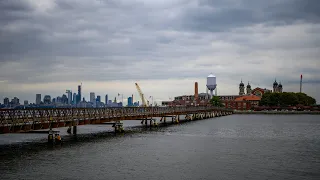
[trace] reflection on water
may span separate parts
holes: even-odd
[[[0,135],[1,143],[29,140],[30,145],[24,145],[25,149],[1,146],[1,163],[0,167],[1,179],[144,179],[280,179],[320,179],[320,151],[320,125],[319,116],[301,115],[234,115],[164,127],[154,130],[134,127],[140,125],[139,121],[124,122],[128,131],[123,135],[114,135],[110,126],[79,126],[77,140],[73,135],[64,134],[65,138],[69,137],[69,141],[59,147],[49,147],[44,143],[39,143],[41,138],[47,139],[46,134],[8,135]]]

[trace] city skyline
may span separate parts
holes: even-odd
[[[303,74],[303,86],[302,91],[320,101],[320,94],[316,92],[320,85],[319,59],[320,53],[320,14],[315,7],[319,7],[320,2],[314,0],[308,1],[301,0],[293,1],[288,0],[278,1],[256,1],[240,0],[236,2],[222,0],[206,1],[173,0],[169,1],[108,1],[102,0],[90,2],[85,0],[74,1],[48,0],[43,3],[35,1],[5,1],[0,12],[2,19],[0,23],[0,98],[8,97],[11,99],[16,96],[22,101],[27,100],[31,103],[35,101],[36,94],[60,96],[68,89],[75,93],[79,84],[83,83],[82,97],[89,101],[89,93],[94,92],[103,98],[106,93],[112,101],[119,93],[124,95],[124,99],[134,94],[135,99],[140,99],[133,83],[138,82],[146,97],[153,96],[156,101],[168,100],[172,97],[184,94],[193,94],[193,82],[199,82],[199,92],[205,92],[205,77],[211,72],[217,76],[217,95],[237,94],[239,81],[243,79],[245,85],[249,80],[253,87],[271,88],[275,78],[285,86],[285,92],[299,92],[300,74]]]
[[[26,99],[21,99],[17,96],[11,97],[6,97],[2,98],[9,98],[9,100],[13,99],[16,97],[20,100],[20,104],[23,104],[22,101],[27,101],[30,103],[32,103],[39,104],[40,100],[42,103],[44,96],[50,95],[51,96],[51,100],[58,98],[60,98],[64,96],[69,97],[68,93],[70,93],[70,97],[72,98],[71,104],[74,104],[75,100],[78,96],[76,93],[73,93],[73,98],[72,95],[72,90],[66,90],[66,92],[56,96],[53,96],[49,94],[40,94],[40,97],[38,96],[39,94],[35,94],[35,101],[30,100]],[[81,101],[85,98],[86,102],[90,102],[94,104],[95,107],[97,101],[98,102],[102,102],[107,103],[105,96],[110,97],[112,97],[108,94],[106,94],[100,95],[102,94],[97,94],[94,92],[90,91],[89,94],[88,98],[85,97],[87,97],[83,91],[82,86],[82,82],[80,86],[79,84],[77,90],[79,94],[79,87],[81,86],[81,90],[80,94],[82,94],[82,98]],[[132,106],[133,102],[140,102],[141,102],[141,98],[139,94],[134,93],[129,96],[124,95],[119,93],[118,92],[116,96],[114,96],[117,100],[118,103],[123,103],[121,104],[126,105],[131,104],[129,103],[130,101]],[[169,99],[153,99],[154,103],[161,104],[161,101],[165,101],[172,100],[172,97],[169,97]],[[151,102],[152,95],[148,96],[146,93],[145,96],[146,100]],[[192,93],[182,94],[177,95],[175,96],[187,95],[191,95],[194,93],[190,92]],[[235,95],[238,93],[233,93],[235,94],[218,94],[223,96],[226,95]],[[251,87],[253,83],[248,82],[248,83],[244,85],[247,86],[249,83]],[[266,87],[259,87],[261,88],[271,89],[273,88]],[[258,87],[260,86],[254,86],[254,83],[252,87]],[[201,91],[200,93],[205,93],[205,91]],[[243,83],[242,78],[240,82],[241,83]],[[68,98],[68,105],[70,101]],[[282,84],[281,81],[277,82]],[[292,92],[290,91],[283,91],[286,92]],[[203,88],[199,88],[200,90]],[[198,82],[195,83],[198,84]],[[112,101],[110,98],[109,101],[111,100]],[[300,83],[299,86],[300,88]],[[217,88],[216,91],[217,93]],[[2,103],[1,101],[0,104]],[[132,100],[133,97],[133,101]],[[37,102],[38,99],[38,103]]]

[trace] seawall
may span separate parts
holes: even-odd
[[[279,114],[285,114],[283,115],[287,114],[289,115],[296,114],[307,114],[316,115],[320,115],[320,111],[234,111],[234,114],[276,114],[274,115]]]

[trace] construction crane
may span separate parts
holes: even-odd
[[[144,95],[141,90],[138,84],[136,83],[135,83],[137,90],[140,96],[142,101],[142,105],[143,107],[147,107],[148,106],[144,97]]]

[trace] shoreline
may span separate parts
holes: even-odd
[[[320,115],[320,111],[234,111],[234,114],[269,114],[280,115],[278,114],[288,115],[297,114],[295,115],[303,114],[316,115]]]

